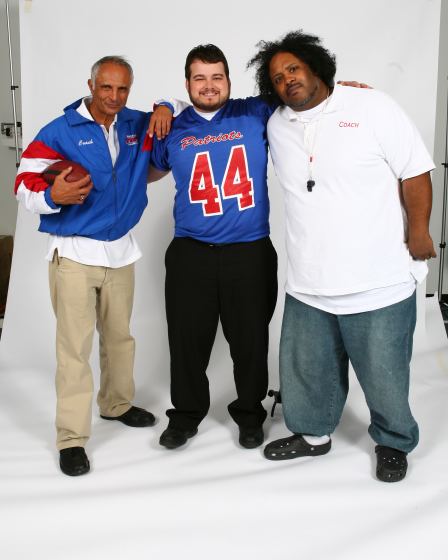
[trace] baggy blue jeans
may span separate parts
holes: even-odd
[[[369,434],[376,443],[406,452],[412,451],[418,443],[418,427],[409,408],[409,379],[413,337],[416,319],[416,298],[415,294],[398,303],[377,310],[346,315],[331,314],[303,303],[286,294],[280,345],[280,387],[285,421],[288,428],[295,433],[319,436],[332,433],[339,422],[348,392],[348,366],[350,360],[365,396],[371,419]]]

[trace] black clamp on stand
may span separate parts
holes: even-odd
[[[274,415],[276,405],[282,403],[280,391],[276,391],[272,389],[268,391],[268,396],[270,397],[274,397],[274,402],[271,411],[271,417],[275,416]]]

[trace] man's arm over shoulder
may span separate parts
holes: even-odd
[[[251,96],[243,99],[237,100],[245,104],[249,107],[250,111],[259,116],[263,118],[266,122],[279,106],[278,103],[269,103],[260,96]]]
[[[191,105],[184,101],[173,98],[161,99],[156,101],[154,105],[153,112],[151,116],[147,132],[148,136],[151,138],[155,135],[159,141],[167,136],[170,132],[173,119],[183,112],[183,111]]]

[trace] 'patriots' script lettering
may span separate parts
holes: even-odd
[[[243,134],[238,131],[232,131],[228,133],[220,133],[218,136],[208,135],[202,138],[197,138],[193,136],[186,137],[181,140],[181,146],[182,150],[189,146],[200,146],[205,145],[210,143],[214,143],[226,141],[231,141],[243,138]]]

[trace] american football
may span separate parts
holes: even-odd
[[[47,183],[52,185],[57,176],[64,170],[68,168],[68,167],[72,167],[72,171],[64,178],[68,182],[74,182],[79,180],[86,176],[89,172],[80,164],[74,161],[68,160],[60,160],[48,166],[41,174],[43,178]]]

